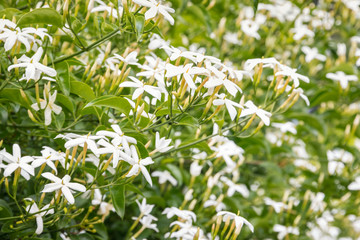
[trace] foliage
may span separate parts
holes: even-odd
[[[304,1],[170,0],[166,2],[151,0],[75,0],[56,0],[34,1],[13,0],[0,3],[0,118],[0,215],[1,239],[120,239],[231,239],[360,239],[359,193],[360,187],[360,108],[358,70],[360,65],[359,4],[355,1]]]

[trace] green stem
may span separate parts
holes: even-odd
[[[93,43],[79,51],[73,54],[67,56],[61,57],[55,60],[48,64],[49,66],[69,59],[79,55],[92,49],[96,47],[104,42],[109,39],[116,35],[120,30],[121,29],[115,29],[115,30],[108,34],[102,38]]]

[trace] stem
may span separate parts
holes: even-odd
[[[48,64],[49,66],[69,59],[79,55],[92,49],[96,47],[104,42],[117,34],[120,30],[121,29],[115,29],[115,30],[108,34],[102,38],[93,43],[79,51],[73,54],[67,56],[61,57],[55,60]]]

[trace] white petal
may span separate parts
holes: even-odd
[[[19,165],[15,163],[10,163],[12,164],[7,165],[5,170],[3,174],[5,178],[6,177],[7,177],[11,175],[19,166]]]
[[[56,183],[60,183],[61,181],[62,180],[53,174],[49,172],[45,172],[47,173],[42,173],[41,176]]]
[[[151,187],[152,185],[152,180],[150,175],[147,169],[146,168],[146,167],[140,165],[140,168],[142,173],[147,181],[150,185]]]
[[[40,234],[43,232],[43,220],[41,216],[37,216],[36,219],[37,227],[35,233],[39,235]]]
[[[67,186],[68,187],[72,189],[77,191],[84,192],[86,191],[86,187],[80,184],[76,183],[68,183]]]
[[[158,11],[158,8],[156,6],[152,6],[145,14],[145,20],[147,20],[155,17]]]
[[[61,189],[62,192],[65,197],[70,204],[74,204],[75,200],[70,190],[67,186],[63,186]]]
[[[53,192],[61,188],[62,186],[61,184],[57,183],[49,183],[51,184],[47,184],[45,185],[43,190],[41,191],[44,192]]]

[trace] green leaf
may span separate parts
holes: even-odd
[[[143,144],[139,141],[137,143],[137,147],[140,154],[140,158],[143,159],[150,156],[149,155],[149,154],[147,150]]]
[[[71,112],[73,113],[74,111],[74,107],[72,102],[71,102],[70,98],[62,94],[57,94],[57,96],[56,101],[60,103],[60,104],[66,108]]]
[[[31,107],[22,97],[21,92],[20,94],[20,89],[12,88],[4,88],[0,93],[0,99],[3,98],[7,99],[13,102],[20,104],[20,105],[25,107],[29,109]]]
[[[72,29],[77,33],[79,32],[83,25],[80,21],[81,20],[75,19],[71,24]]]
[[[7,202],[1,199],[0,200],[0,218],[4,218],[13,216],[13,215],[12,211]]]
[[[83,98],[87,100],[87,101],[91,101],[92,100],[96,97],[91,87],[85,83],[78,81],[71,81],[70,84],[70,92]]]
[[[181,186],[183,182],[183,178],[180,168],[178,166],[171,164],[167,164],[166,167],[177,180],[178,181],[178,185],[176,186]]]
[[[178,122],[179,125],[186,125],[192,127],[197,127],[198,125],[198,120],[189,114],[187,113],[184,114],[184,115]]]
[[[68,65],[67,60],[56,65],[57,66],[56,70],[58,71],[58,76],[60,76],[56,79],[62,92],[67,96],[69,96],[71,87],[70,82],[69,64]]]
[[[135,17],[135,27],[137,39],[138,42],[140,40],[144,31],[144,29],[145,19],[143,15],[139,15]]]
[[[170,113],[170,112],[169,108],[163,108],[156,112],[156,116],[158,116],[169,115]],[[180,110],[176,109],[172,109],[172,113],[175,114],[180,114],[181,112]]]
[[[55,10],[51,8],[38,8],[21,16],[17,23],[18,26],[23,26],[33,24],[46,24],[56,26],[61,28],[63,25],[62,20],[62,16]]]
[[[104,33],[109,33],[113,31],[117,28],[116,25],[111,24],[104,22],[101,24],[101,28]]]
[[[328,88],[327,89],[323,89],[318,92],[310,101],[311,106],[315,106],[320,104],[324,102],[332,101],[336,101],[339,99],[339,95],[338,91]]]
[[[6,17],[4,18],[11,20],[12,20],[13,16],[16,16],[21,14],[23,12],[19,10],[14,8],[7,8],[0,11],[0,18]]]
[[[304,123],[310,126],[318,131],[324,135],[326,134],[326,126],[324,122],[319,118],[317,116],[305,113],[292,113],[287,116],[290,118],[292,118],[304,121]]]
[[[126,190],[129,190],[140,195],[144,197],[144,194],[143,193],[139,188],[132,184],[126,184]]]
[[[113,204],[117,214],[122,218],[124,217],[125,209],[125,185],[115,185],[110,188],[110,192]]]
[[[258,12],[257,11],[258,6],[259,2],[258,0],[253,0],[253,5],[254,13]]]
[[[106,95],[97,98],[88,103],[84,108],[93,107],[93,106],[104,107],[109,107],[115,109],[128,116],[129,113],[131,109],[131,106],[128,101],[124,98],[111,95]]]
[[[64,112],[59,113],[61,114],[55,116],[54,119],[55,125],[58,131],[60,131],[64,124],[65,120],[65,116]]]

